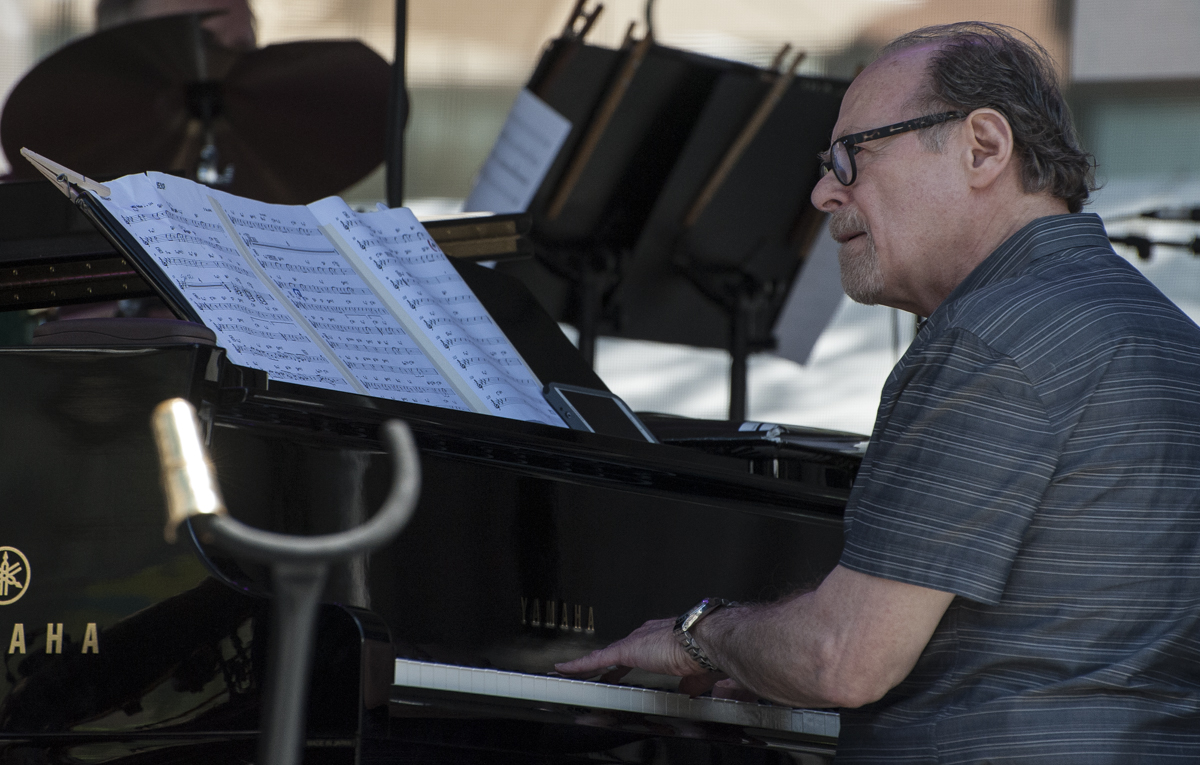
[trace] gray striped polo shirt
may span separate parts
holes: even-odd
[[[1039,218],[987,257],[929,318],[885,384],[871,442],[847,507],[842,565],[859,572],[952,593],[956,596],[910,676],[877,703],[843,713],[839,763],[1059,763],[1200,762],[1200,329],[1110,247],[1098,216],[1078,214]]]

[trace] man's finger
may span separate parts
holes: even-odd
[[[562,674],[577,677],[592,677],[614,669],[618,666],[608,655],[608,649],[601,649],[585,656],[572,660],[555,664],[555,670]]]
[[[735,680],[731,678],[727,678],[718,682],[713,686],[712,695],[715,698],[730,699],[742,701],[753,702],[758,700],[757,694],[747,690]]]
[[[630,672],[632,668],[623,666],[617,666],[611,668],[597,679],[601,682],[613,684],[618,683],[620,679]]]
[[[656,673],[681,676],[696,673],[700,669],[687,654],[673,634],[673,620],[664,619],[648,621],[632,633],[608,646],[579,659],[556,664],[555,668],[561,673],[577,677],[591,677],[611,666],[620,666],[636,668]]]
[[[706,672],[701,674],[696,674],[686,675],[681,678],[679,686],[679,691],[693,697],[698,696],[709,691],[717,681],[725,677],[723,674],[710,672]]]

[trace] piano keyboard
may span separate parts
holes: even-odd
[[[733,700],[704,697],[693,698],[680,693],[618,685],[489,669],[472,668],[402,659],[396,659],[393,684],[398,686],[563,705],[567,706],[628,712],[734,725],[787,733],[836,739],[839,731],[839,718],[836,712],[792,708]]]

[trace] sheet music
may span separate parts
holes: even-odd
[[[208,192],[215,198],[256,264],[290,302],[369,395],[467,411],[467,405],[349,263],[320,230],[318,222],[307,207],[266,204],[220,192]]]
[[[272,293],[266,290],[245,262],[204,194],[205,188],[186,180],[158,173],[128,176],[108,183],[112,197],[99,201],[132,233],[215,334],[233,363],[266,371],[272,379],[350,392],[356,389]]]
[[[496,213],[514,213],[526,211],[570,132],[572,123],[527,89],[522,88],[464,206],[464,211],[488,211]]]
[[[361,261],[365,273],[395,312],[406,316],[427,336],[426,353],[442,357],[472,389],[465,395],[475,395],[484,401],[489,412],[506,417],[566,426],[542,395],[539,381],[466,283],[409,210],[401,208],[369,213],[355,213],[340,198],[330,197],[308,206],[333,239],[340,237],[351,254]]]
[[[138,241],[218,338],[234,363],[264,370],[274,379],[448,408],[481,411],[516,419],[566,426],[542,396],[540,382],[448,260],[407,209],[358,214],[334,197],[307,207],[264,204],[218,192],[180,178],[150,172],[110,182],[111,197],[100,201]]]

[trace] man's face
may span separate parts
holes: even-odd
[[[822,178],[812,193],[813,205],[831,214],[830,233],[841,245],[839,257],[844,290],[853,300],[869,304],[882,303],[919,313],[927,282],[936,279],[939,259],[953,235],[953,210],[961,188],[955,184],[954,152],[931,152],[922,145],[917,131],[859,144],[861,149],[855,156],[858,177],[850,187],[844,186],[831,173]],[[856,78],[845,95],[832,139],[884,126],[922,115],[911,112],[909,102],[924,78],[929,49],[909,49],[875,63]]]
[[[201,25],[213,34],[218,43],[225,47],[237,50],[250,50],[255,48],[256,44],[252,15],[247,0],[145,0],[137,6],[139,18],[149,18],[191,12],[216,11],[221,12],[207,20]]]

